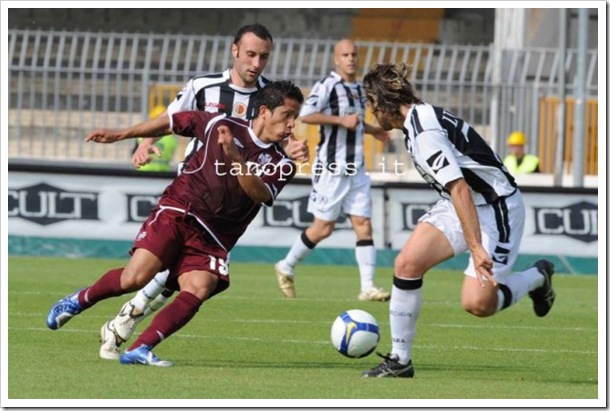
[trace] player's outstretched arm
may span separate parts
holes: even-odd
[[[243,158],[239,152],[233,141],[233,136],[229,128],[222,124],[218,129],[219,136],[218,143],[222,146],[224,153],[228,156],[232,163],[232,175],[237,178],[240,185],[253,202],[260,204],[266,203],[272,199],[269,191],[260,178],[254,174],[249,172],[246,164]]]
[[[169,115],[162,115],[156,118],[148,120],[131,127],[119,130],[99,129],[92,132],[85,138],[85,142],[91,142],[104,143],[106,144],[131,138],[144,137],[157,137],[172,133],[169,127]]]

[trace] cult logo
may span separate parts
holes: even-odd
[[[47,184],[42,183],[33,186],[16,189],[12,188],[8,189],[8,216],[21,218],[42,225],[47,225],[68,220],[99,220],[98,213],[98,193],[90,192],[76,192],[64,190]]]
[[[300,229],[304,229],[310,226],[313,221],[313,215],[307,212],[307,208],[309,196],[290,199],[276,199],[272,207],[265,207],[263,217],[263,225],[269,227],[288,227]],[[344,216],[340,216],[337,221],[334,229],[348,229],[351,227],[348,220]]]
[[[139,194],[135,195],[127,194],[127,207],[128,213],[127,222],[144,222],[148,218],[151,211],[158,202],[160,195],[158,194]]]
[[[589,202],[579,202],[566,207],[548,207],[534,208],[535,214],[535,233],[543,235],[564,235],[586,243],[590,243],[598,240],[598,206]]]
[[[421,217],[431,209],[434,203],[401,203],[402,209],[402,229],[411,231],[415,229],[419,219]]]

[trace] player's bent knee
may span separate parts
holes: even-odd
[[[467,312],[478,317],[487,317],[493,315],[496,311],[496,304],[491,302],[486,299],[471,299],[462,299],[462,306],[466,312]]]
[[[412,278],[421,277],[426,270],[418,263],[417,259],[405,255],[399,254],[395,260],[394,267],[394,271],[396,276],[402,278]]]
[[[141,272],[132,272],[124,270],[121,276],[121,288],[126,291],[135,291],[140,289],[146,285],[150,280],[150,276],[145,273]]]

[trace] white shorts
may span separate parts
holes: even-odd
[[[317,218],[326,221],[336,221],[342,212],[347,215],[351,215],[371,218],[372,212],[372,204],[370,190],[370,178],[364,167],[360,167],[356,174],[351,176],[341,175],[334,175],[327,169],[321,170],[312,177],[312,191],[310,194],[307,211],[312,214]]]
[[[525,217],[525,208],[520,191],[519,190],[507,198],[502,199],[491,205],[476,206],[481,230],[482,245],[492,259],[493,263],[492,271],[495,279],[501,282],[509,275],[518,255],[520,244],[524,229]],[[468,251],[461,224],[455,210],[453,204],[450,200],[442,199],[436,203],[430,211],[421,217],[418,221],[432,224],[444,233],[451,245],[455,255]],[[468,266],[464,272],[467,276],[476,277],[476,272],[474,268],[472,256],[470,257]]]

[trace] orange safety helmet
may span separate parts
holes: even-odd
[[[507,144],[510,145],[525,145],[526,139],[524,133],[523,133],[519,131],[514,131],[508,136],[507,140]]]

